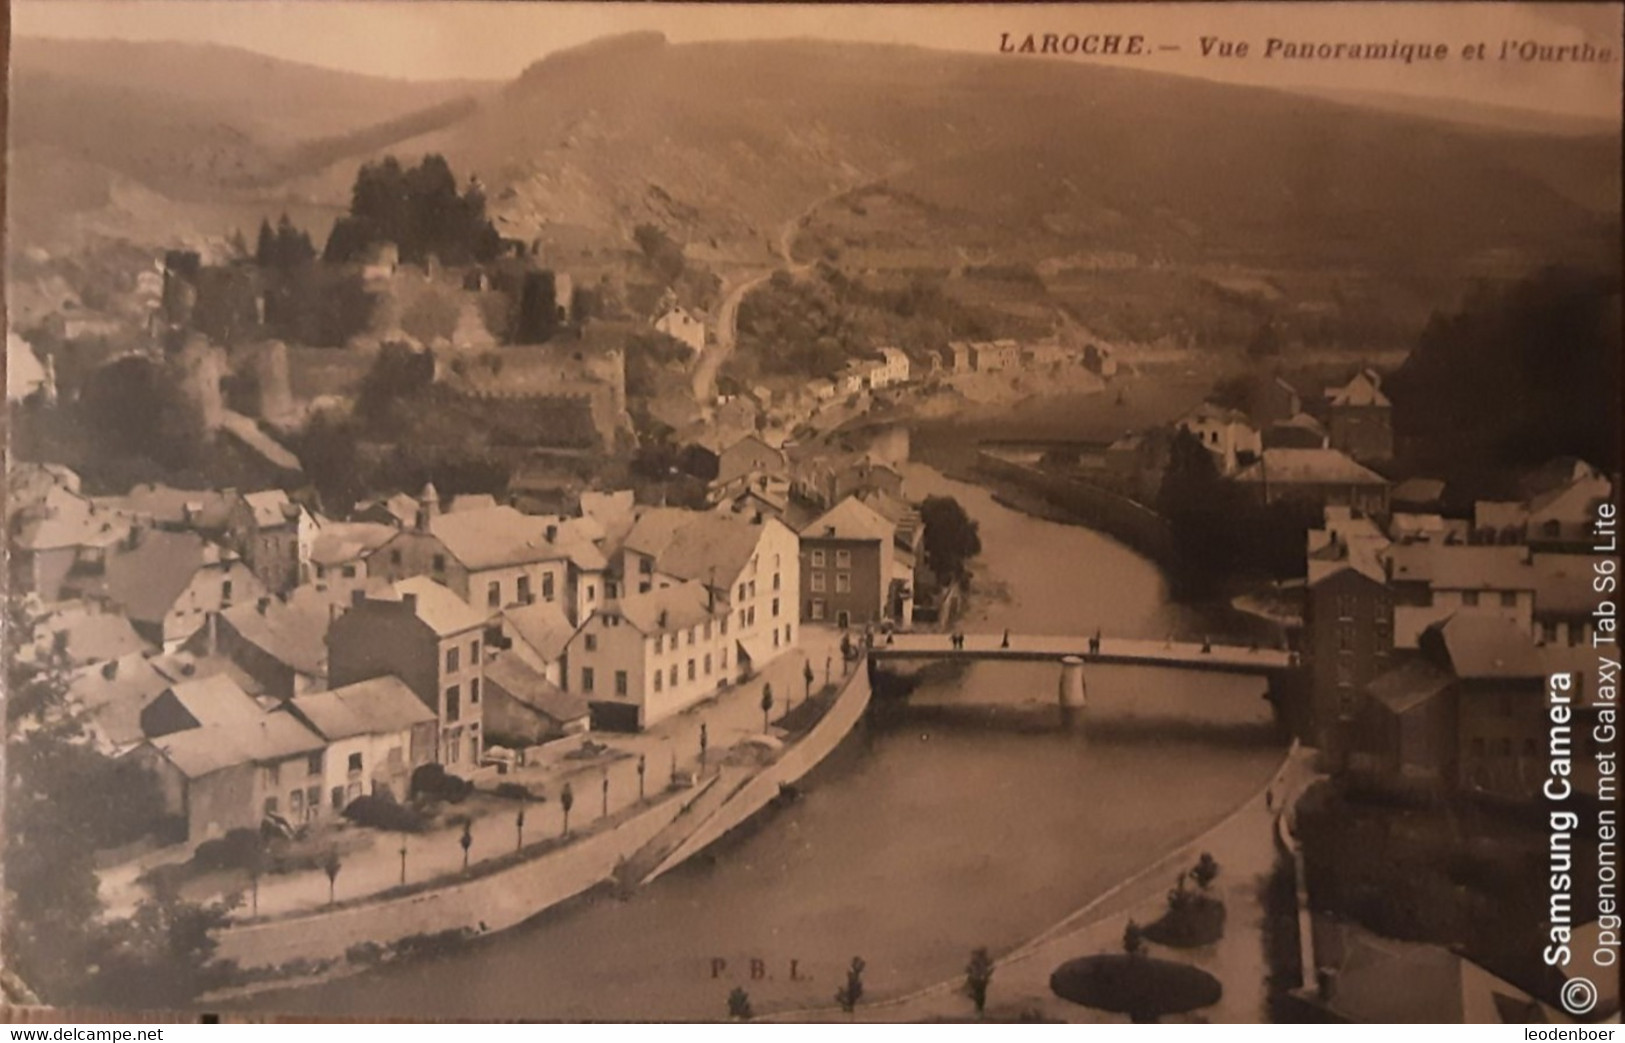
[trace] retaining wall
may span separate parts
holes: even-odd
[[[244,968],[276,966],[298,958],[317,960],[343,957],[350,946],[362,942],[388,944],[411,935],[466,928],[496,931],[514,926],[547,909],[611,879],[617,863],[637,851],[674,820],[695,794],[674,793],[654,806],[599,833],[586,836],[539,857],[485,875],[403,897],[224,929],[217,934],[219,959],[234,960]]]
[[[978,452],[975,469],[1018,486],[1068,511],[1081,524],[1109,535],[1161,564],[1169,563],[1173,557],[1173,539],[1166,520],[1146,505],[1081,479],[1058,475],[1003,459],[986,452]]]
[[[781,757],[747,782],[707,818],[646,878],[645,882],[653,880],[681,864],[747,821],[779,795],[781,786],[797,783],[816,767],[840,745],[867,710],[872,692],[867,658],[856,661],[833,704],[807,735],[785,750]]]

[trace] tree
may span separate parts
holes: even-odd
[[[1542,463],[1554,457],[1573,455],[1609,471],[1620,466],[1619,410],[1621,340],[1619,275],[1553,266],[1512,285],[1478,287],[1455,314],[1434,314],[1405,363],[1382,384],[1391,401],[1393,424],[1401,446],[1420,447],[1426,465],[1453,473]]]
[[[467,871],[469,864],[470,852],[472,844],[471,819],[465,818],[463,822],[463,829],[459,839],[459,844],[462,850],[463,858],[463,870]]]
[[[355,404],[356,415],[364,422],[375,427],[388,421],[395,403],[416,397],[432,384],[434,376],[434,360],[431,352],[415,350],[406,345],[391,343],[384,345],[362,382]]]
[[[863,975],[866,965],[862,957],[854,957],[847,971],[845,984],[835,993],[835,999],[846,1013],[853,1014],[864,993]]]
[[[805,660],[803,674],[805,693],[805,698],[810,700],[810,692],[811,686],[814,680],[814,672],[809,659]]]
[[[431,255],[449,265],[494,259],[501,245],[500,237],[486,216],[486,198],[476,179],[471,179],[467,189],[459,196],[456,177],[443,157],[435,154],[425,156],[415,168],[404,167],[394,155],[360,167],[354,182],[349,213],[336,221],[323,254],[327,261],[346,264],[360,260],[368,249],[383,242],[396,243],[403,261],[421,263]]]
[[[774,699],[771,684],[764,684],[760,705],[763,713],[764,723],[764,732],[768,732],[770,725],[770,713],[774,704]]]
[[[638,798],[641,803],[645,796],[645,779],[647,767],[646,759],[646,755],[640,753],[636,767],[638,778]]]
[[[329,881],[329,905],[334,904],[335,899],[336,879],[342,867],[342,863],[336,847],[331,847],[323,863],[323,870]]]
[[[979,526],[953,497],[929,496],[920,506],[921,521],[925,528],[923,546],[927,565],[944,584],[962,580],[966,573],[966,562],[981,552]]]
[[[1145,952],[1145,944],[1142,928],[1131,918],[1125,926],[1122,943],[1125,954],[1132,956],[1142,956]]]
[[[751,1004],[748,993],[741,987],[736,986],[730,993],[727,1000],[728,1017],[739,1020],[749,1020],[755,1016]]]
[[[644,223],[635,227],[633,237],[654,272],[668,286],[676,282],[683,273],[686,262],[682,248],[663,230],[652,224]]]
[[[569,831],[569,815],[574,803],[574,796],[573,789],[570,783],[566,782],[560,794],[560,804],[563,815],[562,835],[568,836]]]
[[[984,1012],[988,991],[995,968],[988,949],[984,947],[979,947],[973,951],[966,969],[965,990],[972,1000],[979,1016]]]
[[[202,906],[173,899],[141,902],[133,916],[113,922],[98,930],[88,953],[82,980],[71,995],[74,1002],[109,1007],[178,1008],[188,1006],[199,994],[225,985],[234,968],[213,962],[217,944],[212,935],[229,921],[230,904],[218,903]]]
[[[549,270],[525,272],[521,290],[518,314],[513,340],[517,344],[541,344],[551,340],[558,328],[558,314],[556,302],[556,280],[553,272]]]
[[[1206,892],[1219,874],[1220,866],[1209,852],[1203,852],[1190,872],[1191,877],[1202,891]]]

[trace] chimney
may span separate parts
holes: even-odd
[[[657,619],[657,625],[662,631],[667,627],[668,617],[668,612],[663,608],[659,613]]]
[[[555,524],[547,524],[545,531],[546,539],[551,542],[556,540],[558,532],[558,526]]]
[[[402,594],[402,601],[409,611],[416,613],[418,600],[417,594],[412,592]]]
[[[101,673],[104,678],[110,680],[116,678],[119,668],[118,660],[111,660],[103,665]]]
[[[271,602],[271,598],[267,596],[263,596],[257,600],[256,608],[259,614],[263,616],[267,614],[268,609]]]

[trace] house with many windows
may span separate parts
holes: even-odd
[[[486,632],[492,616],[469,605],[453,591],[423,576],[404,580],[372,593],[356,592],[353,604],[333,621],[328,632],[329,683],[336,688],[391,675],[399,678],[435,716],[439,736],[434,760],[454,773],[465,774],[477,768],[483,749],[481,702]]]
[[[595,612],[571,639],[566,650],[568,690],[588,701],[593,729],[639,731],[692,705],[743,674],[748,661],[742,659],[733,613],[704,582],[687,580],[629,595]]]
[[[433,760],[436,749],[436,715],[397,677],[385,675],[322,692],[308,693],[285,702],[281,708],[325,740],[320,801],[305,801],[306,818],[341,814],[350,802],[363,795],[386,794],[399,801],[409,797],[411,771]]]
[[[493,612],[532,601],[565,599],[570,581],[570,554],[555,542],[559,526],[545,518],[527,515],[505,505],[443,514],[439,509],[438,497],[432,485],[424,490],[415,522],[372,553],[368,559],[369,574],[392,582],[422,575],[450,589],[470,604]]]
[[[894,550],[895,526],[883,515],[852,495],[803,528],[800,539],[801,565],[801,619],[813,623],[832,623],[842,628],[877,624],[887,617],[896,561]]]

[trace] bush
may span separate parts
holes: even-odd
[[[345,953],[345,958],[348,963],[358,966],[373,966],[383,961],[385,954],[385,948],[377,942],[369,941],[362,941],[349,946]]]
[[[538,795],[532,792],[526,785],[516,782],[509,781],[499,783],[492,792],[495,796],[506,799],[533,801],[541,799]]]
[[[262,853],[262,842],[257,830],[237,829],[229,832],[224,837],[204,842],[195,850],[192,861],[199,870],[250,869]]]
[[[427,818],[414,808],[377,795],[367,795],[355,799],[346,806],[343,812],[344,817],[362,826],[377,829],[398,832],[422,832],[427,826]]]
[[[1143,929],[1144,936],[1157,943],[1176,948],[1193,948],[1214,943],[1222,937],[1226,918],[1226,910],[1222,902],[1195,892],[1177,892],[1183,896],[1180,900],[1171,902],[1167,913]]]
[[[411,781],[411,792],[414,797],[423,796],[458,803],[467,797],[473,788],[471,782],[446,772],[443,766],[436,763],[422,765],[414,771]]]
[[[1049,980],[1052,991],[1063,999],[1094,1008],[1128,1015],[1135,1023],[1154,1022],[1164,1016],[1189,1012],[1217,1003],[1222,995],[1222,986],[1214,976],[1194,967],[1138,955],[1106,954],[1071,960],[1057,968]]]
[[[473,936],[474,932],[470,927],[448,929],[438,932],[409,935],[398,940],[394,946],[397,955],[403,958],[411,958],[446,955],[456,951]]]

